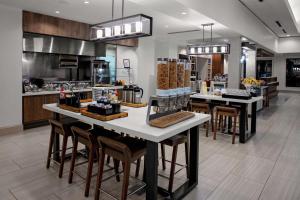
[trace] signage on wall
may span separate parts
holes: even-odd
[[[123,59],[123,64],[124,68],[128,68],[126,69],[130,68],[130,59]]]
[[[300,58],[289,58],[291,59],[286,59],[286,87],[300,87]]]

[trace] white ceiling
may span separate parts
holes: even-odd
[[[300,1],[298,0],[286,0],[286,2],[287,2],[289,6],[288,6],[289,8],[291,13],[293,14],[294,18],[298,31],[299,33],[300,31]]]
[[[222,37],[229,37],[238,36],[239,34],[233,32],[224,26],[194,10],[190,8],[188,8],[174,0],[125,0],[125,16],[129,15],[142,13],[153,17],[154,30],[154,34],[156,37],[167,38],[170,40],[175,40],[179,43],[186,43],[186,40],[202,38],[202,31],[194,32],[173,34],[171,35],[167,33],[174,32],[178,32],[199,29],[199,31],[202,23],[215,23],[213,30],[214,32],[213,37],[217,38]],[[74,20],[91,24],[94,24],[112,19],[112,10],[111,0],[89,0],[90,4],[84,4],[84,0],[6,0],[0,0],[0,4],[16,7],[21,9],[40,13],[59,17]],[[115,18],[121,17],[121,0],[115,0]],[[60,11],[60,14],[56,14],[55,11]],[[211,34],[206,32],[205,37]],[[186,12],[187,14],[183,16],[182,12]]]
[[[261,2],[257,0],[239,0],[248,7],[251,11],[267,25],[278,37],[296,36],[300,36],[296,25],[293,16],[290,11],[290,7],[286,0],[263,0],[263,2]],[[297,2],[299,11],[299,24],[300,22],[300,0],[288,0]],[[283,27],[278,26],[275,21],[279,21],[282,26]],[[287,33],[283,33],[282,29],[285,29]]]

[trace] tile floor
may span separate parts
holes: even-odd
[[[274,200],[300,200],[300,94],[281,93],[277,99],[272,100],[270,107],[260,112],[258,116],[257,133],[248,143],[231,145],[229,136],[218,135],[217,140],[213,141],[211,136],[207,139],[204,133],[201,133],[200,140],[199,171],[199,185],[184,199],[235,200],[251,199]],[[69,162],[65,165],[64,175],[62,179],[58,178],[56,165],[47,170],[45,166],[49,135],[49,126],[24,131],[18,134],[0,136],[0,200],[38,200],[42,199],[49,200],[68,200],[93,199],[95,179],[93,179],[89,198],[84,198],[84,181],[79,177],[75,175],[73,184],[68,184],[67,178],[68,174]],[[117,183],[112,179],[104,184],[104,189],[118,196],[120,191],[121,184]],[[177,175],[175,182],[179,184],[185,180],[185,170],[181,170]],[[137,194],[130,197],[130,199],[145,199],[144,194]],[[182,147],[178,160],[184,164],[184,152]],[[166,186],[167,182],[164,178],[159,178],[159,185]],[[86,168],[83,166],[77,170],[84,174]],[[113,199],[103,193],[101,199]],[[169,156],[170,150],[166,149]],[[136,183],[132,179],[132,184]],[[134,171],[134,165],[131,170]]]

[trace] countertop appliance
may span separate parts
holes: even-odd
[[[143,91],[143,89],[137,86],[136,85],[133,89],[133,103],[138,104],[142,103]]]
[[[93,78],[94,84],[110,84],[110,77],[109,62],[108,62],[104,60],[93,60],[92,62],[93,74]]]
[[[62,68],[78,68],[78,58],[77,56],[69,55],[60,55],[59,58],[59,67]]]
[[[143,89],[136,85],[125,85],[123,89],[123,95],[122,101],[128,103],[133,103],[138,104],[142,103],[143,91]]]

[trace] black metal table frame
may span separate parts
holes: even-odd
[[[189,140],[190,141],[189,146],[189,166],[188,164],[189,175],[188,180],[181,186],[170,195],[165,189],[158,187],[158,147],[159,143],[148,141],[146,146],[147,150],[145,158],[145,173],[145,181],[147,185],[146,188],[146,200],[156,200],[158,193],[165,195],[167,194],[169,199],[175,199],[173,200],[181,199],[184,197],[192,190],[197,186],[198,182],[198,176],[199,142],[199,126],[196,126],[190,129]],[[60,142],[59,135],[56,134],[54,141],[54,151],[58,152],[54,154],[54,160],[59,161],[60,159],[59,153],[57,150],[59,150]],[[54,117],[55,121],[60,119],[60,114],[54,112]]]
[[[158,145],[159,143],[147,141],[147,150],[145,158],[145,181],[147,185],[146,188],[146,200],[157,200],[157,194],[160,193],[164,195],[168,194],[168,199],[175,199],[173,200],[181,199],[184,197],[192,190],[197,186],[198,182],[198,176],[199,142],[199,126],[196,126],[192,128],[191,127],[189,137],[190,137],[189,142],[190,140],[189,147],[189,163],[188,167],[189,173],[188,180],[171,194],[169,194],[166,190],[162,188],[157,186],[158,178]]]
[[[248,103],[243,103],[233,102],[229,102],[229,106],[232,103],[232,104],[241,106],[240,107],[239,126],[239,142],[242,143],[246,143],[250,138],[256,134],[256,118],[257,102],[256,101],[252,103],[251,104],[251,125],[250,129],[251,128],[250,132],[246,132],[246,120],[248,120],[248,116],[246,116],[247,114],[246,109],[248,109]],[[192,98],[193,100],[198,101],[199,101],[199,99],[207,101],[207,99],[196,98]],[[220,100],[220,102],[226,102],[225,98],[224,100]],[[210,102],[211,105],[215,104],[211,102]],[[214,102],[219,100],[213,100]],[[211,109],[213,107],[212,105]]]

